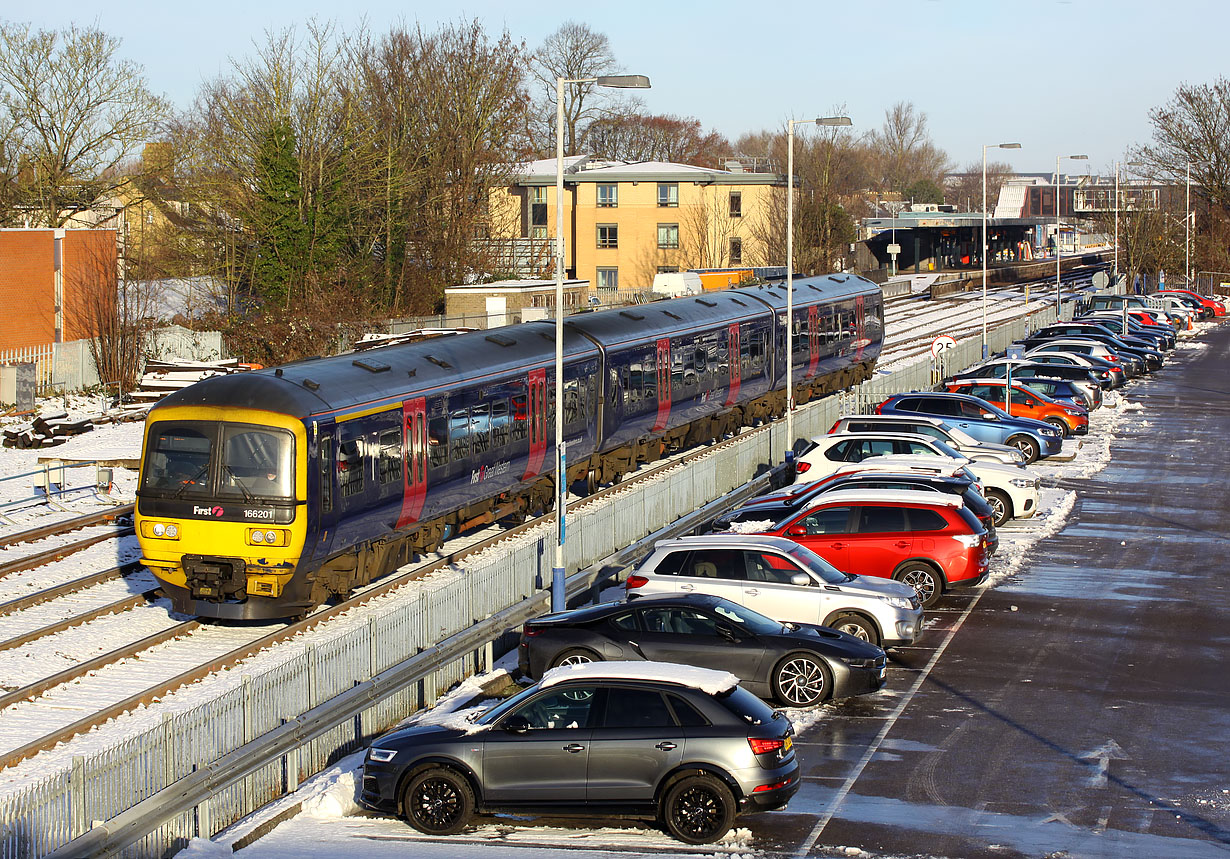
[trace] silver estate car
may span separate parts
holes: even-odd
[[[546,673],[540,682],[469,720],[457,713],[433,723],[412,725],[376,738],[364,759],[361,803],[370,809],[401,815],[417,830],[440,837],[464,830],[476,811],[516,811],[522,813],[613,813],[659,820],[674,838],[696,845],[721,839],[739,813],[782,808],[800,787],[800,767],[793,749],[793,728],[789,719],[740,686],[732,673],[670,663],[646,662],[603,662],[561,666]]]

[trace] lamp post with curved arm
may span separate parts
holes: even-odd
[[[1055,237],[1056,263],[1056,321],[1059,321],[1061,313],[1061,275],[1060,224],[1060,159],[1065,158],[1069,160],[1088,160],[1088,155],[1080,154],[1081,155],[1056,156],[1055,193],[1056,226]]]
[[[982,357],[985,361],[988,355],[987,318],[987,254],[988,250],[987,233],[988,216],[987,185],[987,148],[1014,149],[1021,149],[1021,143],[1002,143],[1000,144],[983,144],[982,149],[982,305]]]

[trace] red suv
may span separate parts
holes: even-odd
[[[785,537],[809,548],[838,569],[848,573],[892,578],[914,586],[924,607],[933,605],[947,588],[976,585],[986,578],[989,561],[986,530],[958,495],[902,490],[850,490],[820,495],[809,507],[786,517],[761,533]]]
[[[1088,410],[1083,406],[1075,403],[1059,402],[1015,382],[1012,386],[1010,408],[1004,404],[1008,380],[1000,378],[961,380],[948,383],[945,388],[948,392],[965,394],[983,399],[1016,416],[1041,420],[1059,429],[1063,436],[1084,435],[1089,432]]]

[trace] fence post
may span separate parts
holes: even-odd
[[[245,745],[255,739],[255,731],[253,707],[251,675],[245,673],[242,677],[242,733],[243,741]],[[246,776],[242,781],[243,814],[246,815],[255,809],[252,804],[252,776]]]
[[[87,831],[85,776],[85,756],[73,756],[71,761],[70,784],[70,794],[69,798],[71,811],[70,832],[71,839],[78,837]]]
[[[163,787],[167,787],[176,781],[176,763],[177,757],[175,753],[176,741],[176,735],[173,729],[173,716],[169,713],[164,713],[162,719],[163,767]]]

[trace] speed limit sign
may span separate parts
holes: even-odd
[[[955,348],[957,344],[954,338],[948,335],[939,335],[933,341],[930,349],[933,360],[938,359],[941,352],[948,349]]]

